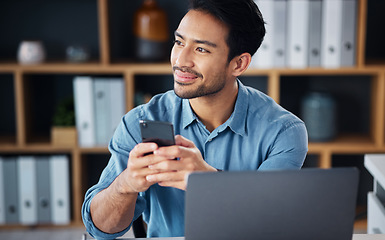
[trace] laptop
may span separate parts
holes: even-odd
[[[204,240],[265,239],[274,240],[303,239],[352,240],[359,175],[357,168],[332,168],[330,169],[305,169],[299,170],[231,172],[203,173],[194,173],[189,176],[186,193],[185,212],[185,240]]]

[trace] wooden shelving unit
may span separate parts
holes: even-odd
[[[112,42],[111,31],[111,9],[109,5],[122,3],[122,1],[100,0],[95,2],[87,1],[98,9],[94,20],[98,30],[98,49],[96,49],[97,57],[88,63],[79,64],[67,63],[64,58],[57,60],[49,60],[45,63],[37,65],[21,65],[17,63],[15,58],[0,56],[0,88],[3,80],[8,81],[12,79],[15,122],[13,131],[0,132],[0,154],[47,154],[64,153],[70,155],[71,163],[71,174],[72,184],[71,188],[72,204],[72,225],[82,225],[80,213],[84,195],[87,188],[85,181],[88,169],[84,167],[84,156],[92,154],[109,154],[106,147],[87,148],[73,147],[58,147],[52,145],[48,134],[36,135],[29,133],[34,126],[29,124],[30,119],[26,107],[28,88],[26,82],[30,76],[43,75],[56,76],[67,75],[71,76],[82,75],[115,75],[124,76],[126,87],[126,93],[127,111],[134,107],[134,96],[136,89],[136,78],[140,75],[171,75],[172,71],[169,63],[139,63],[132,60],[126,61],[114,58],[111,49]],[[279,103],[283,105],[282,96],[287,89],[282,89],[282,82],[291,77],[310,77],[348,76],[363,77],[370,80],[368,84],[370,90],[369,108],[370,116],[366,116],[370,126],[363,126],[368,131],[362,131],[342,133],[334,141],[321,143],[309,142],[309,154],[318,156],[318,166],[324,168],[332,167],[333,154],[345,154],[349,155],[385,152],[385,57],[372,63],[372,59],[368,59],[365,52],[367,41],[366,37],[367,31],[367,6],[372,0],[359,0],[359,7],[357,33],[357,63],[355,67],[336,69],[313,68],[303,69],[248,69],[243,76],[250,77],[264,77],[267,82],[266,92]],[[0,110],[2,118],[8,114],[3,112],[0,104]],[[137,6],[141,1],[133,1]]]

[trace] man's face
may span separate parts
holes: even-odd
[[[228,71],[228,63],[227,59],[229,50],[226,40],[229,30],[223,23],[206,13],[199,11],[192,10],[187,13],[180,23],[179,27],[175,32],[175,42],[171,54],[171,63],[173,67],[174,77],[174,91],[179,97],[189,99],[204,96],[214,95],[223,89],[231,76]]]

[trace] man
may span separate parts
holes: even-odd
[[[133,220],[143,213],[148,229],[148,237],[184,236],[184,191],[186,187],[186,176],[193,171],[292,169],[301,169],[307,150],[307,136],[305,127],[302,121],[278,105],[270,98],[257,90],[246,87],[236,78],[247,69],[253,55],[262,42],[265,32],[263,19],[255,3],[251,0],[192,0],[190,10],[184,17],[175,33],[175,42],[171,55],[171,63],[174,75],[174,90],[156,96],[147,104],[139,106],[125,115],[109,145],[112,156],[98,183],[88,190],[82,209],[83,220],[90,234],[97,238],[110,239],[123,235],[129,228]],[[173,122],[174,126],[176,145],[160,148],[154,143],[141,143],[139,119],[144,119]]]

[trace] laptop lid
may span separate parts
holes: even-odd
[[[199,173],[191,174],[188,179],[185,207],[185,240],[200,240],[267,239],[271,240],[304,239],[352,240],[359,173],[356,168],[333,168],[331,169],[313,169],[270,171]]]

